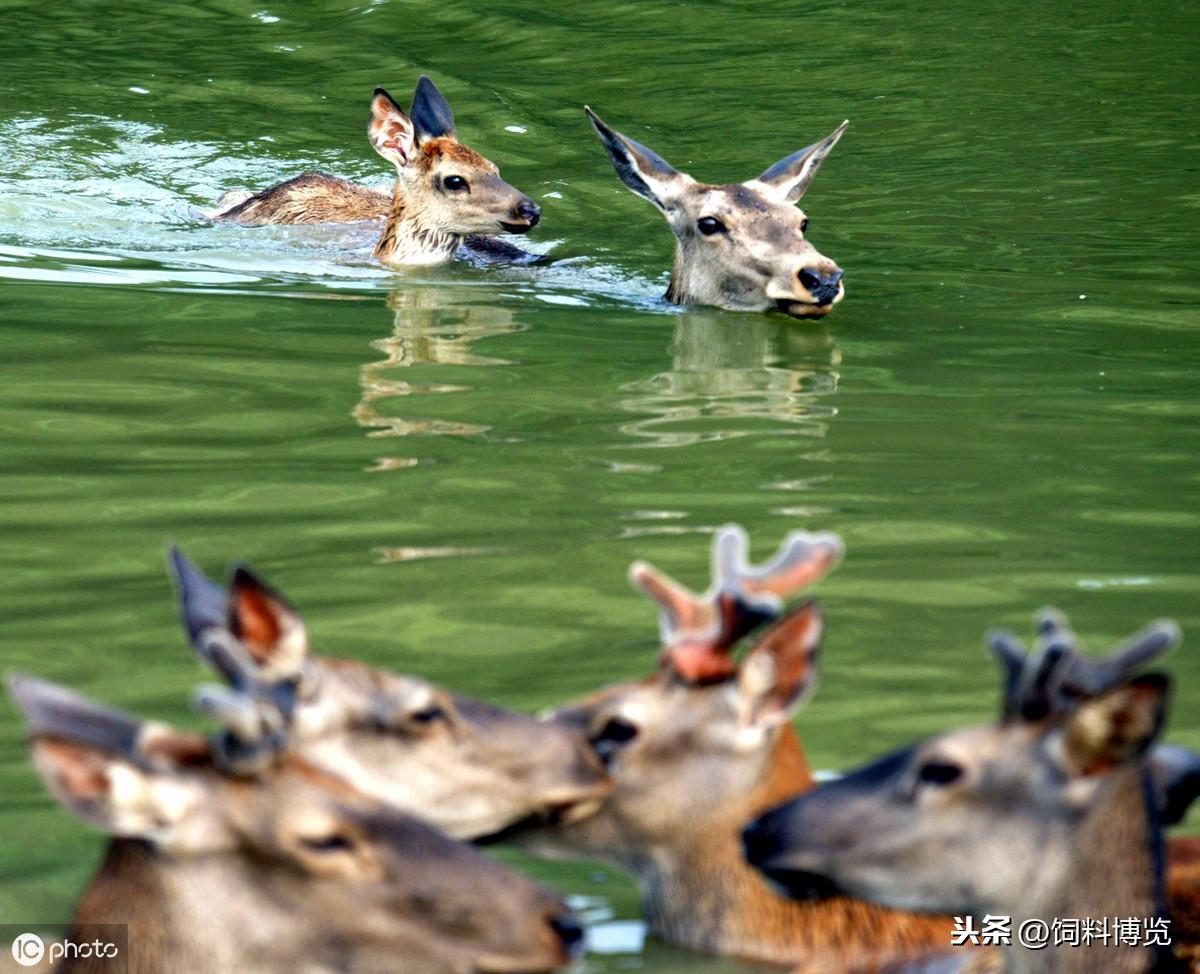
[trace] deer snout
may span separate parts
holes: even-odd
[[[800,286],[806,290],[818,305],[830,305],[839,298],[844,271],[833,264],[832,268],[804,267],[797,272],[797,276]]]
[[[540,222],[540,208],[533,200],[526,196],[521,196],[512,209],[510,215],[510,221],[504,221],[502,225],[507,232],[514,233],[525,233]]]
[[[558,947],[564,957],[569,960],[579,956],[582,952],[585,939],[585,931],[583,926],[573,914],[564,911],[550,914],[546,921],[553,937],[557,940]]]

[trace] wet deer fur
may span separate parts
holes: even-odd
[[[384,221],[373,255],[387,265],[442,263],[456,257],[527,262],[538,258],[491,236],[502,233],[525,233],[539,222],[541,212],[533,200],[502,180],[497,165],[458,141],[453,115],[444,97],[429,78],[422,76],[416,88],[411,112],[406,114],[383,88],[375,89],[367,133],[374,149],[397,168],[395,190],[389,194],[323,173],[308,172],[257,193],[229,191],[218,200],[211,218],[250,226],[368,221]]]

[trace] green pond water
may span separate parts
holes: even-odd
[[[284,589],[306,614],[318,650],[370,660],[529,711],[649,670],[655,651],[655,612],[627,586],[627,563],[645,557],[697,587],[706,581],[709,532],[737,520],[765,555],[790,528],[836,529],[848,543],[847,560],[819,590],[830,619],[820,691],[796,721],[816,767],[842,769],[919,736],[995,714],[999,678],[979,639],[994,624],[1026,631],[1034,609],[1057,604],[1096,651],[1156,616],[1176,617],[1192,637],[1169,663],[1179,681],[1168,738],[1200,748],[1199,184],[1200,18],[1196,4],[614,2],[577,4],[356,2],[10,3],[0,7],[0,669],[42,674],[146,715],[190,724],[185,695],[204,675],[185,650],[162,560],[170,538],[212,571],[244,558]],[[387,170],[363,138],[368,98],[379,83],[406,99],[421,71],[431,74],[454,104],[460,134],[544,207],[530,244],[563,260],[547,268],[382,270],[370,261],[371,235],[349,228],[242,229],[207,225],[194,211],[232,185],[260,186],[315,166],[387,186]],[[825,322],[667,306],[660,300],[674,243],[659,214],[619,185],[580,110],[583,102],[702,180],[746,179],[850,117],[851,127],[804,199],[815,245],[846,268],[847,298]],[[0,923],[60,922],[93,868],[103,840],[54,807],[28,767],[16,714],[0,702]],[[509,858],[585,904],[593,919],[637,920],[634,886],[610,870]],[[733,970],[652,944],[639,953],[620,935],[617,951],[588,957],[589,971]]]

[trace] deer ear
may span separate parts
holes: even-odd
[[[849,124],[848,119],[824,139],[784,158],[761,174],[754,182],[760,190],[769,196],[782,202],[795,203],[803,196],[821,164],[839,140]]]
[[[234,571],[229,587],[229,613],[228,628],[246,649],[260,670],[260,678],[266,682],[294,677],[302,673],[309,651],[308,633],[301,617],[282,595],[275,591],[245,566],[238,566]]]
[[[204,630],[225,626],[227,612],[227,597],[225,591],[208,577],[173,544],[168,549],[168,559],[172,576],[175,583],[180,604],[181,617],[189,639],[194,642]]]
[[[612,129],[586,105],[585,111],[606,150],[619,178],[634,193],[648,200],[661,210],[665,211],[672,200],[691,179],[678,172],[663,159],[648,148]]]
[[[1149,749],[1161,732],[1166,719],[1171,679],[1162,673],[1150,673],[1136,677],[1117,689],[1080,704],[1067,721],[1063,730],[1062,755],[1067,772],[1079,778],[1099,775],[1135,759]]]
[[[743,722],[748,726],[773,726],[787,722],[800,704],[815,689],[819,653],[823,632],[823,616],[816,602],[810,602],[792,611],[768,630],[749,651],[738,672],[738,690],[741,701]]]
[[[376,152],[400,169],[404,168],[413,154],[415,145],[415,134],[413,122],[383,88],[376,88],[372,99],[368,131],[368,137]]]
[[[1157,745],[1151,750],[1149,758],[1152,780],[1159,798],[1160,822],[1166,826],[1176,825],[1183,820],[1191,805],[1200,794],[1200,755],[1178,745]]]
[[[200,779],[176,773],[205,759],[208,753],[204,739],[154,724],[145,724],[128,715],[99,705],[54,684],[26,677],[11,677],[9,683],[10,692],[28,719],[33,762],[50,791],[65,808],[89,823],[113,835],[171,841],[184,818],[205,801]]]
[[[411,118],[413,122],[418,143],[440,137],[457,138],[454,117],[448,102],[433,82],[427,76],[422,75],[415,89],[411,112]]]

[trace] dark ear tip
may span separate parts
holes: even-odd
[[[373,93],[372,100],[382,97],[387,100],[390,105],[398,110],[402,110],[397,102],[384,87],[376,87]]]
[[[263,588],[267,587],[261,578],[245,563],[237,563],[231,571],[229,589],[250,587]]]
[[[19,673],[11,673],[6,676],[5,682],[10,695],[22,710],[28,712],[30,695],[35,684],[39,682],[35,678]]]
[[[177,586],[182,586],[184,580],[190,569],[194,568],[193,563],[182,551],[176,542],[172,541],[166,545],[166,554],[169,570]]]
[[[424,97],[435,96],[444,100],[444,97],[434,82],[428,75],[422,74],[419,78],[414,90],[414,99]]]
[[[1139,675],[1130,681],[1130,685],[1151,690],[1161,694],[1166,694],[1171,690],[1173,683],[1172,678],[1168,673],[1161,671],[1151,671]]]

